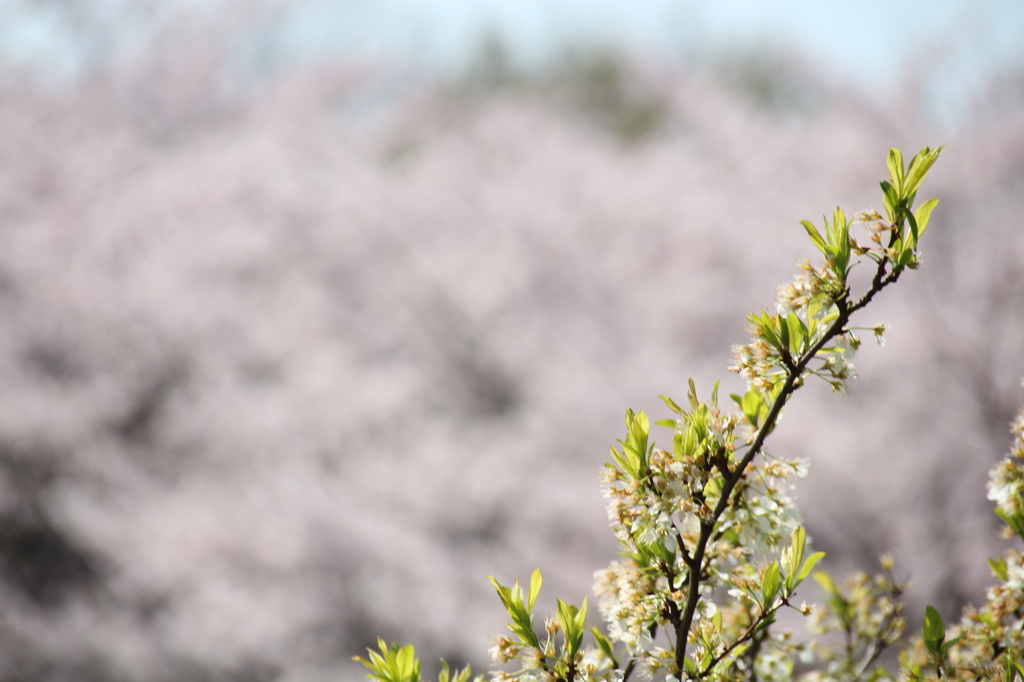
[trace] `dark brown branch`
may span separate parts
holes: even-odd
[[[887,272],[888,260],[880,259],[871,286],[861,299],[852,304],[848,302],[848,290],[834,302],[840,313],[820,339],[794,361],[786,355],[785,360],[786,379],[748,450],[729,476],[725,477],[721,493],[709,521],[701,520],[699,538],[692,555],[693,564],[702,568],[707,544],[718,520],[732,502],[732,495],[747,467],[762,450],[767,436],[773,429],[786,402],[799,386],[798,382],[808,365],[833,338],[843,332],[853,314],[869,304],[877,293],[898,279],[902,269]],[[686,605],[676,630],[676,657],[675,662],[681,678],[684,670],[687,645],[695,611],[699,600],[699,572],[691,570]],[[707,675],[705,670],[700,676]]]

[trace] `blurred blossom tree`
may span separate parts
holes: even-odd
[[[906,165],[899,150],[889,150],[889,179],[882,182],[884,213],[866,212],[850,217],[839,207],[820,229],[807,220],[801,222],[823,260],[818,266],[805,261],[792,281],[777,288],[776,311],[749,315],[751,342],[734,348],[735,370],[748,381],[746,393],[731,396],[737,408],[722,409],[716,384],[707,401],[701,401],[691,379],[685,407],[662,396],[675,418],[657,422],[673,430],[671,450],[657,448],[650,437],[650,422],[643,412],[626,411],[627,435],[612,452],[603,480],[610,524],[621,547],[620,559],[595,574],[595,590],[605,629],[590,628],[587,646],[587,600],[578,607],[557,599],[557,611],[537,633],[533,613],[542,584],[541,571],[534,571],[527,587],[490,578],[509,617],[509,634],[496,637],[490,658],[500,666],[517,660],[518,670],[493,673],[498,682],[572,682],[589,679],[623,682],[635,674],[663,675],[666,682],[761,680],[1013,680],[1024,677],[1024,556],[1012,550],[989,564],[1000,582],[980,608],[967,608],[959,624],[947,627],[936,609],[928,607],[921,632],[903,652],[898,672],[888,672],[879,658],[905,631],[900,598],[905,588],[894,576],[892,558],[883,554],[879,576],[859,574],[840,584],[816,567],[825,553],[811,553],[799,511],[788,493],[791,479],[805,477],[808,462],[773,457],[765,446],[788,401],[810,376],[821,378],[836,391],[846,391],[856,372],[851,361],[861,343],[857,331],[868,331],[882,344],[887,326],[853,327],[852,317],[920,261],[918,246],[938,199],[914,205],[919,186],[942,151],[925,147]],[[1012,454],[992,472],[989,493],[1010,535],[1024,536],[1024,411],[1013,424],[1016,439]],[[378,682],[420,682],[420,668],[413,649],[379,642],[380,651],[359,659]],[[818,640],[801,641],[775,624],[784,608],[809,616]],[[816,608],[797,602],[797,588],[811,575],[825,592],[826,605]],[[859,293],[849,279],[854,266],[870,263],[871,279]],[[439,682],[449,682],[453,674],[443,665]],[[453,676],[461,682],[472,676],[467,667]]]

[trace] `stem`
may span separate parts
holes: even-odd
[[[692,625],[694,615],[699,597],[700,573],[708,540],[714,527],[714,522],[708,523],[701,521],[701,530],[697,545],[693,553],[693,560],[698,570],[691,569],[687,597],[687,602],[680,622],[676,629],[676,665],[682,680],[682,672],[685,668],[684,665],[688,635]],[[714,518],[716,521],[719,515],[715,513]]]
[[[751,649],[756,651],[763,639],[755,636],[761,623],[766,619],[774,614],[784,606],[789,604],[786,600],[783,600],[766,612],[761,613],[759,617],[748,627],[746,632],[741,637],[731,644],[710,662],[706,668],[700,674],[701,678],[705,676],[719,663],[723,660],[736,648],[741,644],[749,639],[754,639],[754,644]]]
[[[834,302],[840,313],[823,336],[796,360],[787,359],[785,368],[786,378],[762,425],[745,455],[729,476],[725,476],[721,493],[709,521],[702,520],[700,535],[692,554],[692,562],[698,569],[702,568],[706,547],[718,520],[732,501],[732,494],[753,459],[761,452],[768,434],[772,431],[785,404],[798,387],[797,382],[810,362],[834,337],[842,332],[853,314],[867,305],[879,291],[898,279],[903,270],[899,269],[886,273],[888,260],[882,259],[878,265],[870,287],[861,299],[852,304],[848,303],[848,292]],[[681,677],[685,667],[686,649],[695,611],[699,600],[699,579],[701,571],[691,569],[686,605],[676,630],[676,652],[675,663]],[[704,671],[700,676],[705,676],[708,671]]]
[[[636,664],[636,658],[630,660],[625,669],[623,675],[622,682],[627,682],[632,673],[635,668]]]

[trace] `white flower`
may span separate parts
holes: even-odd
[[[855,356],[861,344],[860,339],[852,332],[848,332],[837,337],[836,346],[841,352],[844,359],[852,360]]]
[[[873,328],[872,331],[879,346],[886,346],[886,341],[884,335],[890,328],[890,325],[886,323],[881,323]]]

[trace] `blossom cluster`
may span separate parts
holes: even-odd
[[[989,566],[999,582],[987,591],[987,601],[979,607],[966,606],[958,624],[948,627],[933,613],[930,629],[928,615],[922,633],[902,655],[899,681],[904,682],[920,682],[926,680],[949,680],[953,682],[964,682],[976,680],[1024,680],[1024,557],[1018,549],[1010,549],[1001,557],[989,560]],[[1021,496],[1024,491],[1024,447],[1024,408],[1010,426],[1013,437],[1010,454],[992,470],[989,485],[989,498],[996,503],[996,513],[1006,522],[1005,535],[1018,541],[1024,540],[1024,514],[1021,509]]]
[[[888,155],[889,180],[882,183],[885,217],[873,211],[851,220],[838,208],[820,231],[808,221],[802,224],[823,258],[819,267],[804,262],[792,281],[777,288],[775,313],[749,315],[751,342],[734,348],[734,370],[747,380],[746,393],[731,396],[736,407],[722,408],[716,383],[708,400],[701,400],[691,379],[685,407],[662,396],[673,417],[656,422],[671,431],[671,448],[658,448],[651,438],[651,422],[643,412],[626,411],[626,437],[614,448],[602,474],[609,524],[621,547],[620,558],[595,573],[594,589],[605,628],[591,628],[593,646],[583,646],[587,609],[557,601],[557,614],[546,621],[543,636],[535,632],[533,608],[542,583],[539,569],[532,575],[528,589],[491,579],[510,618],[509,634],[496,637],[490,655],[499,667],[518,661],[518,671],[496,670],[496,682],[626,682],[633,673],[670,682],[701,681],[821,682],[1024,679],[1024,558],[1016,550],[988,563],[1001,582],[989,592],[986,605],[966,610],[960,624],[947,628],[936,610],[929,606],[921,633],[903,653],[899,670],[893,675],[880,664],[882,653],[899,640],[905,628],[901,597],[906,587],[894,577],[892,558],[883,555],[878,576],[859,573],[840,583],[816,567],[825,554],[807,552],[808,538],[791,492],[792,481],[807,475],[808,462],[775,457],[765,446],[787,403],[809,375],[822,378],[836,390],[846,390],[855,373],[852,360],[861,342],[850,320],[883,289],[920,264],[917,245],[937,202],[932,198],[913,210],[917,189],[942,149],[924,149],[906,166],[896,149]],[[1024,536],[1024,411],[1014,423],[1014,445],[1010,456],[993,471],[988,493],[1011,535]],[[384,649],[368,664],[378,682],[418,682],[418,668],[407,661],[406,649]],[[775,622],[783,608],[810,617],[809,628],[821,639],[802,642]],[[868,288],[855,297],[847,277],[861,257],[875,263]],[[818,609],[796,601],[797,589],[812,573],[827,599]],[[862,245],[850,232],[856,220],[867,225],[868,242]],[[886,325],[867,327],[881,344]],[[399,668],[416,673],[416,679],[393,674]]]
[[[887,674],[877,663],[883,651],[899,640],[905,628],[901,595],[907,587],[894,578],[892,557],[884,554],[880,560],[882,572],[872,576],[859,570],[838,586],[826,572],[819,572],[814,576],[827,597],[827,603],[812,610],[811,630],[822,637],[807,647],[802,658],[805,663],[816,661],[825,663],[826,667],[804,677],[805,682],[818,682],[862,679],[866,674],[882,680]],[[839,644],[827,644],[824,636],[831,633],[841,633],[842,637]]]

